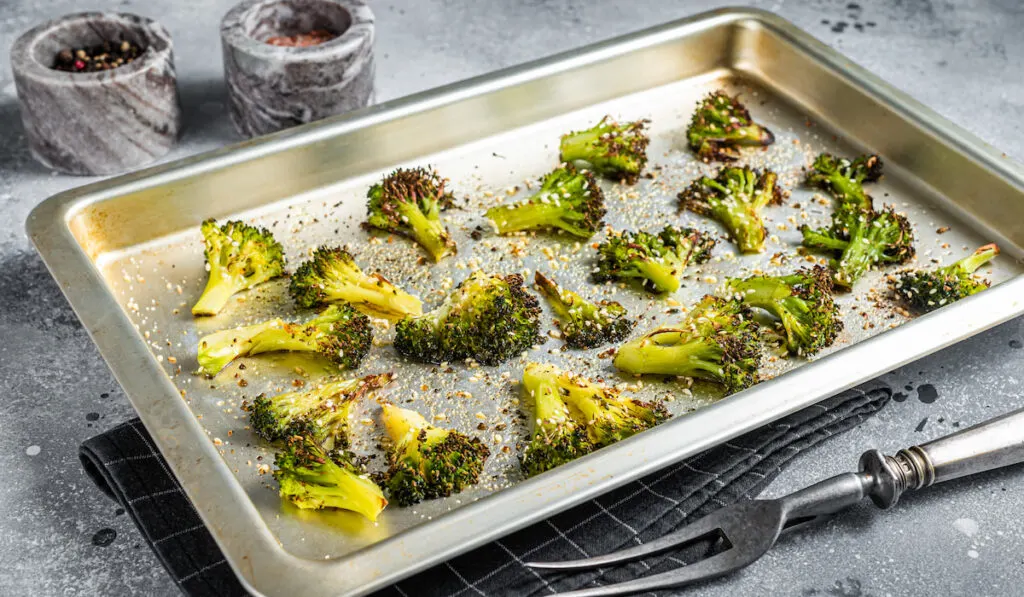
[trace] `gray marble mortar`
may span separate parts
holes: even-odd
[[[363,0],[246,0],[229,11],[220,24],[224,66],[231,116],[238,131],[248,137],[265,134],[367,106],[374,100],[374,15]],[[271,37],[302,34],[319,29],[326,30],[338,36],[320,45],[304,47],[279,47],[264,42]]]
[[[170,36],[163,26],[147,18],[122,13],[79,13],[65,16],[33,28],[17,39],[11,49],[10,58],[27,138],[31,154],[45,166],[65,173],[81,175],[105,175],[127,171],[158,159],[175,145],[182,124]],[[145,52],[132,62],[112,70],[92,73],[63,72],[51,68],[59,51],[63,49],[98,45],[105,41],[126,40],[145,48]]]

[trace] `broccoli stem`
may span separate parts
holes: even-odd
[[[547,226],[562,227],[561,220],[564,210],[561,206],[554,203],[536,202],[510,206],[501,206],[488,211],[488,217],[495,225],[501,234]]]
[[[720,363],[722,354],[719,348],[700,339],[695,339],[680,343],[665,344],[652,340],[634,349],[621,350],[616,353],[613,366],[622,371],[635,374],[669,375],[700,378],[714,381],[724,378],[724,371]],[[666,330],[662,334],[676,337],[689,335],[685,332]]]
[[[720,214],[722,223],[731,233],[734,239],[744,253],[760,252],[764,247],[766,232],[759,216],[749,210],[747,206],[733,199],[721,202]]]
[[[806,243],[812,246],[825,249],[829,249],[837,251],[845,251],[850,242],[822,234],[817,231],[805,228],[803,231],[803,237]]]
[[[555,312],[556,317],[562,320],[569,320],[571,317],[569,306],[564,298],[561,290],[553,281],[542,274],[538,271],[535,275],[535,282],[541,291],[549,300],[549,304]]]
[[[829,175],[829,182],[835,193],[840,199],[841,203],[860,206],[870,206],[871,202],[860,183],[859,183],[844,176],[840,169]]]
[[[402,202],[400,212],[412,231],[415,240],[425,248],[436,261],[440,261],[442,257],[452,251],[451,244],[446,231],[440,221],[430,219],[412,202]]]
[[[566,162],[585,161],[589,162],[591,155],[590,146],[599,139],[600,132],[593,130],[586,130],[577,132],[564,136],[561,141],[561,159]]]
[[[637,268],[641,273],[658,291],[668,293],[674,292],[680,288],[680,282],[674,274],[674,270],[663,265],[652,261],[641,261],[636,264]]]
[[[283,351],[308,352],[316,352],[318,348],[315,335],[308,333],[290,330],[285,327],[280,327],[264,330],[251,339],[251,347],[248,353],[254,355],[269,352]]]
[[[357,307],[365,307],[365,311],[370,311],[374,316],[395,321],[403,318],[402,313],[419,313],[422,309],[421,302],[417,298],[403,292],[392,290],[384,293],[379,286],[362,280],[359,284],[346,285],[343,292],[343,299]]]
[[[382,404],[382,420],[386,433],[392,442],[399,442],[409,434],[413,430],[425,428],[430,425],[425,418],[413,411],[397,407],[391,404]]]
[[[297,507],[305,509],[317,509],[325,506],[353,511],[362,515],[372,521],[376,521],[378,515],[386,503],[378,486],[367,478],[356,474],[341,467],[335,465],[330,467],[333,474],[329,477],[323,474],[306,474],[301,469],[289,472],[289,478],[279,480],[282,495],[298,494],[306,499],[292,501]]]
[[[988,244],[978,249],[971,255],[963,259],[956,263],[956,267],[969,274],[973,273],[1000,253],[997,244]]]
[[[282,319],[277,319],[236,329],[225,330],[206,336],[201,339],[197,357],[200,367],[199,372],[203,373],[210,377],[214,376],[226,367],[233,360],[245,354],[250,354],[252,346],[252,339],[266,330],[285,325]]]
[[[192,314],[198,316],[213,316],[221,311],[235,293],[238,285],[236,280],[229,276],[225,276],[219,268],[211,268],[206,286],[200,298],[192,308]]]

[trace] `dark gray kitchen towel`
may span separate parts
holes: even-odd
[[[709,545],[700,545],[620,567],[570,575],[541,573],[525,567],[523,561],[572,559],[600,554],[654,539],[720,507],[757,496],[794,457],[826,439],[853,428],[888,404],[892,391],[879,380],[845,392],[520,531],[476,549],[376,593],[376,597],[530,597],[594,585],[612,583],[667,570],[700,556]],[[189,596],[231,597],[247,595],[140,421],[136,418],[84,442],[79,451],[83,466],[100,489],[124,507],[181,590]]]

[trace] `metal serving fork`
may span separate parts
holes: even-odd
[[[603,597],[678,587],[728,574],[754,562],[770,549],[783,531],[815,521],[853,505],[868,497],[880,508],[887,509],[895,505],[905,490],[915,490],[956,478],[1024,462],[1024,408],[942,438],[886,456],[877,450],[869,450],[860,457],[860,472],[840,474],[778,499],[746,501],[723,508],[679,530],[642,545],[591,558],[558,562],[527,562],[532,568],[568,571],[610,566],[637,560],[704,539],[724,536],[728,546],[724,551],[678,569],[617,584],[560,593],[563,597]]]

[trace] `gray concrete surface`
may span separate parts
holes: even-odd
[[[180,145],[168,160],[238,141],[227,115],[216,26],[231,0],[101,0],[86,5],[70,0],[0,0],[0,397],[0,595],[174,595],[176,590],[131,524],[83,475],[75,455],[79,442],[131,416],[133,411],[26,239],[22,225],[30,209],[43,198],[88,180],[50,174],[28,157],[6,53],[18,33],[51,16],[82,9],[119,9],[151,16],[164,23],[173,34],[186,121]],[[832,596],[1020,595],[1024,584],[1024,525],[1019,514],[1024,486],[1024,467],[968,479],[904,500],[898,510],[881,514],[864,506],[828,524],[784,540],[769,556],[735,577],[686,594]],[[772,0],[755,4],[778,12],[1019,161],[1024,157],[1024,6],[1016,0],[964,1]],[[475,0],[379,0],[372,3],[378,17],[378,96],[386,100],[694,13],[722,3],[690,1],[536,0],[509,2]],[[768,490],[774,496],[853,466],[863,448],[899,448],[1020,406],[1023,329],[1018,319],[884,377],[903,392],[878,418],[800,460]]]

